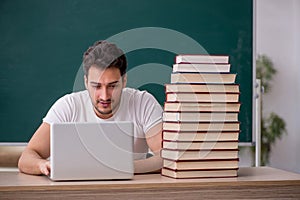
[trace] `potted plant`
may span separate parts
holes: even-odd
[[[272,146],[277,139],[281,138],[283,133],[287,133],[286,129],[286,125],[284,120],[274,112],[267,114],[260,113],[261,117],[261,165],[265,165],[269,163],[269,156]],[[271,89],[271,83],[273,76],[277,73],[276,69],[274,69],[273,64],[270,58],[265,55],[258,55],[256,62],[256,77],[261,80],[262,94],[268,93]],[[263,94],[261,100],[262,111],[263,109]]]

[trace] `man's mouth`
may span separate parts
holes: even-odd
[[[110,106],[111,102],[112,101],[98,101],[97,103],[101,105],[101,106],[105,108]]]

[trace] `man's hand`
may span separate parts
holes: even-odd
[[[134,161],[135,171],[136,174],[141,173],[159,172],[161,169],[163,165],[163,161],[160,155],[160,152],[162,148],[162,123],[159,123],[150,129],[146,134],[146,140],[148,145],[150,149],[154,155],[151,157],[146,159],[140,160],[136,160]]]
[[[45,160],[41,160],[38,165],[41,172],[43,174],[47,176],[50,175],[51,168],[50,165],[50,161]]]
[[[43,122],[31,139],[20,157],[18,165],[20,172],[26,173],[27,174],[38,175],[42,174],[49,175],[50,173],[50,163],[47,159],[50,155],[50,125],[44,122]]]

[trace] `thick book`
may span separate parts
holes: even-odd
[[[229,56],[227,55],[214,55],[196,54],[180,54],[175,57],[175,63],[204,63],[221,64],[225,64],[229,63]]]
[[[181,150],[190,150],[209,149],[237,149],[238,147],[238,140],[234,141],[195,141],[191,142],[181,141],[175,141],[163,140],[162,147],[162,148],[166,149]]]
[[[231,84],[235,83],[236,75],[237,74],[229,73],[172,73],[171,76],[171,83],[200,83],[219,84]]]
[[[219,102],[217,103],[224,102],[222,103],[235,102],[239,102],[239,99],[240,93],[195,93],[187,93],[179,92],[177,93],[166,93],[166,102],[207,102],[214,103]]]
[[[173,72],[195,72],[204,73],[208,72],[225,73],[229,73],[230,71],[230,64],[214,64],[210,63],[206,64],[200,63],[180,63],[178,64],[174,64],[173,67]]]
[[[238,112],[164,112],[163,115],[163,121],[168,122],[208,122],[206,121],[215,122],[234,122],[238,121]]]
[[[191,132],[175,131],[171,131],[163,130],[163,140],[178,141],[185,141],[189,142],[198,141],[234,141],[238,140],[240,131],[230,131],[210,132]]]
[[[238,122],[163,122],[163,130],[176,131],[239,131],[240,129],[240,123]]]
[[[233,177],[237,177],[238,175],[238,169],[228,169],[210,170],[174,170],[166,168],[163,168],[161,172],[162,175],[165,176],[178,179],[191,178],[218,178]]]
[[[162,149],[161,152],[161,156],[163,159],[180,160],[202,160],[221,159],[238,159],[238,149],[222,149],[196,150],[178,150]]]
[[[186,92],[197,93],[212,93],[216,92],[227,93],[238,93],[240,92],[238,84],[207,84],[201,83],[203,84],[165,84],[165,92],[168,93]]]
[[[181,161],[176,161],[167,159],[163,159],[163,167],[164,167],[175,170],[194,170],[199,169],[197,170],[204,169],[234,169],[238,168],[238,165],[239,159],[229,159],[209,160],[201,160]]]
[[[164,105],[164,111],[169,112],[179,111],[180,112],[188,112],[192,111],[199,112],[239,112],[240,110],[241,103],[239,102],[229,102],[217,103],[213,103],[207,102],[209,103],[201,102],[165,102]]]

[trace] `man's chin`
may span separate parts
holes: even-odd
[[[108,115],[112,114],[112,109],[104,109],[96,108],[95,106],[96,111],[101,115]]]
[[[112,110],[98,110],[98,112],[102,115],[108,115],[112,114]]]

